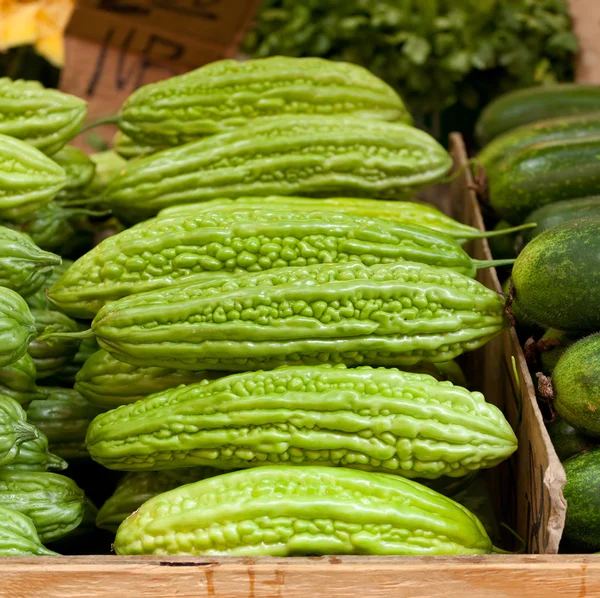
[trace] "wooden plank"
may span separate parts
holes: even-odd
[[[570,8],[573,19],[574,30],[579,40],[580,46],[580,51],[577,59],[576,74],[577,81],[584,83],[600,84],[600,2],[596,0],[569,0]]]
[[[182,598],[355,598],[362,595],[383,598],[425,597],[430,598],[500,598],[518,596],[522,598],[599,596],[600,590],[600,557],[587,555],[577,556],[514,556],[494,555],[482,557],[326,557],[275,559],[265,558],[232,558],[210,559],[141,557],[74,557],[25,559],[7,558],[0,560],[3,595],[19,597],[70,598],[92,598],[121,596],[147,598],[174,596]]]

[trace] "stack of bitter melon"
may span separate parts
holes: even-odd
[[[453,165],[450,156],[432,137],[414,127],[398,93],[357,65],[280,57],[239,63],[227,59],[134,92],[119,114],[115,151],[86,158],[69,146],[48,157],[29,146],[27,194],[16,183],[0,209],[11,235],[31,235],[38,245],[58,253],[38,284],[28,286],[25,301],[9,289],[6,301],[19,307],[20,320],[7,324],[6,372],[0,382],[28,405],[27,415],[55,455],[34,462],[55,463],[94,463],[126,473],[97,515],[98,526],[116,533],[117,554],[473,554],[493,551],[492,540],[476,516],[448,496],[466,488],[480,469],[492,467],[511,456],[518,446],[515,434],[499,409],[471,390],[454,358],[483,345],[509,327],[502,298],[475,280],[476,269],[496,264],[472,259],[461,245],[485,234],[451,219],[432,206],[415,200],[415,192],[444,180]],[[86,251],[75,238],[90,210],[113,212],[118,232]],[[63,505],[60,533],[83,534],[94,511],[80,490],[78,519]],[[4,141],[6,153],[52,132],[33,118]],[[9,466],[0,483],[19,484],[19,476],[57,476],[31,470],[13,475]],[[63,127],[52,134],[51,153],[73,134]],[[41,540],[57,538],[55,529],[38,526]],[[9,172],[17,154],[0,166]],[[1,495],[0,506],[19,507]]]

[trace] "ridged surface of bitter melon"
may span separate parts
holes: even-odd
[[[115,539],[116,554],[279,556],[333,554],[418,555],[484,554],[493,551],[492,543],[477,517],[457,503],[415,482],[398,476],[338,468],[309,466],[284,468],[268,466],[221,475],[184,486],[152,498],[122,523]]]
[[[90,183],[94,176],[96,167],[94,162],[82,151],[72,146],[66,146],[52,156],[52,159],[64,169],[67,179],[64,187],[61,193],[72,194],[77,190],[82,188]]]
[[[34,317],[24,299],[14,291],[4,287],[0,287],[0,368],[19,360],[26,352],[29,344],[37,335]]]
[[[460,477],[473,470],[495,466],[516,451],[517,440],[510,426],[498,408],[486,402],[482,394],[436,380],[430,376],[391,369],[363,367],[351,369],[341,366],[302,366],[232,375],[213,382],[188,385],[155,394],[135,404],[97,416],[89,427],[86,442],[92,458],[108,468],[126,470],[154,470],[193,466],[211,466],[222,470],[269,465],[324,465],[376,470],[416,478],[434,479],[444,475]]]
[[[161,219],[153,219],[110,237],[79,259],[50,289],[48,297],[60,310],[75,317],[93,317],[102,306],[111,301],[129,295],[184,282],[200,274],[255,272],[290,266],[303,266],[325,263],[361,262],[368,266],[402,260],[418,262],[449,268],[472,277],[476,274],[476,265],[456,241],[445,235],[420,226],[392,222],[353,215],[327,212],[275,211],[266,209],[259,212],[248,210],[221,214],[205,213]]]
[[[36,386],[36,368],[35,363],[29,354],[25,353],[19,360],[0,368],[0,394],[8,396],[15,400],[22,405],[25,405],[36,399],[41,399],[45,398],[45,393]]]
[[[20,445],[18,452],[14,460],[9,465],[1,467],[3,470],[22,471],[46,471],[50,469],[60,471],[66,469],[68,465],[66,461],[50,452],[48,448],[48,440],[42,432],[39,432],[36,438],[27,441]]]
[[[27,142],[50,156],[61,149],[79,130],[87,114],[87,104],[83,99],[52,89],[46,89],[36,81],[11,80],[6,77],[0,79],[0,134],[7,135]]]
[[[37,531],[31,519],[27,516],[13,509],[0,505],[0,556],[52,556],[58,554],[45,548],[42,544]]]
[[[86,502],[84,492],[78,487],[74,481],[62,475],[48,472],[37,472],[0,470],[0,504],[29,516],[36,528],[42,542],[47,542],[61,538],[77,527],[83,518]]]
[[[230,133],[225,133],[158,152],[145,158],[131,162],[105,190],[104,201],[120,218],[132,222],[142,221],[173,205],[243,196],[298,195],[321,197],[336,195],[397,199],[409,197],[418,189],[439,181],[451,169],[452,161],[447,151],[428,134],[405,124],[345,117],[285,116],[258,122]]]
[[[117,360],[111,355],[105,351],[99,350],[89,357],[77,374],[74,388],[88,401],[94,405],[111,409],[126,404],[133,403],[151,394],[179,386],[217,377],[220,372],[197,372],[156,367],[147,367],[131,365]]]
[[[122,522],[145,502],[155,496],[183,485],[205,479],[221,473],[219,470],[208,467],[191,467],[158,472],[131,472],[124,475],[119,482],[114,492],[106,501],[97,514],[96,523],[97,527],[111,531],[115,533]]]
[[[9,465],[16,459],[20,447],[26,442],[34,439],[39,436],[39,432],[31,423],[27,422],[27,417],[26,413],[23,409],[16,401],[9,397],[4,395],[0,395],[0,467]]]
[[[169,146],[180,145],[203,136],[226,132],[246,125],[258,118],[288,115],[352,116],[367,120],[401,121],[412,125],[412,119],[399,95],[386,83],[361,66],[354,64],[317,58],[276,57],[241,61],[228,59],[217,61],[190,72],[141,87],[130,96],[120,111],[119,128],[139,143],[154,146]]]
[[[438,362],[451,360],[465,351],[476,349],[503,331],[507,325],[503,298],[476,281],[449,270],[406,262],[368,267],[360,263],[324,265],[275,269],[261,274],[248,274],[177,286],[129,296],[105,306],[97,315],[92,324],[99,346],[120,360],[133,364],[194,370],[228,370],[239,371],[274,368],[280,365],[308,365],[330,362],[351,365],[411,365],[423,361]]]
[[[20,140],[0,134],[0,219],[16,220],[50,202],[66,184],[66,174],[63,168],[34,147]]]
[[[38,290],[50,275],[54,267],[61,264],[60,256],[44,251],[34,243],[30,237],[10,228],[0,226],[0,286],[9,288],[24,296],[30,295]]]

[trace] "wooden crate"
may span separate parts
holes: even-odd
[[[418,596],[454,598],[499,597],[519,594],[524,597],[600,595],[600,558],[591,555],[565,556],[546,554],[492,555],[466,557],[347,557],[271,558],[143,557],[89,556],[0,559],[0,572],[3,595],[12,597],[87,598],[124,596],[147,597],[170,596],[206,598],[353,598],[357,595],[397,598]],[[464,363],[475,386],[502,409],[517,431],[520,447],[515,458],[488,472],[493,495],[498,498],[496,511],[500,519],[516,526],[519,533],[528,540],[529,551],[539,553],[556,553],[564,520],[564,503],[561,492],[564,476],[543,425],[523,355],[514,333],[510,331],[478,350],[465,356]],[[450,194],[437,193],[445,210],[469,224],[483,230],[483,223],[476,199],[470,188],[472,180],[466,166],[466,153],[460,134],[451,136],[451,150],[460,175],[450,186]],[[488,286],[501,291],[495,270],[481,270],[478,278]],[[470,249],[473,256],[479,259],[490,259],[487,241],[476,241]]]

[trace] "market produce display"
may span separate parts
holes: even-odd
[[[475,279],[479,268],[513,264],[514,259],[478,260],[469,255],[467,242],[487,237],[513,238],[535,227],[532,221],[485,232],[454,220],[416,194],[448,180],[454,162],[441,144],[416,126],[400,94],[361,66],[315,58],[279,57],[241,62],[222,60],[183,75],[139,88],[124,104],[116,118],[119,129],[113,149],[86,157],[71,142],[86,114],[85,101],[16,81],[3,82],[7,97],[21,89],[33,108],[20,119],[9,102],[0,102],[0,135],[0,179],[8,181],[0,202],[0,471],[0,539],[3,524],[22,539],[0,544],[0,555],[27,549],[69,551],[92,540],[95,526],[107,530],[118,554],[250,555],[385,554],[426,555],[482,554],[499,551],[496,528],[461,503],[480,472],[512,458],[519,442],[505,414],[474,388],[458,362],[510,328],[504,298]],[[80,473],[87,468],[124,473],[104,492]],[[21,514],[19,531],[5,508]]]
[[[536,226],[513,233],[512,243],[516,259],[503,286],[507,296],[506,309],[524,346],[541,411],[557,455],[563,463],[567,478],[564,496],[567,502],[567,513],[561,548],[564,552],[592,552],[600,550],[600,531],[595,523],[594,498],[600,483],[597,466],[600,443],[599,407],[600,351],[600,303],[598,267],[600,229],[598,161],[598,117],[600,86],[568,84],[512,93],[498,99],[482,112],[479,123],[480,139],[489,141],[475,158],[486,175],[478,177],[481,200],[489,200],[490,212],[514,225],[529,223]],[[494,248],[494,257],[508,257],[498,243]]]

